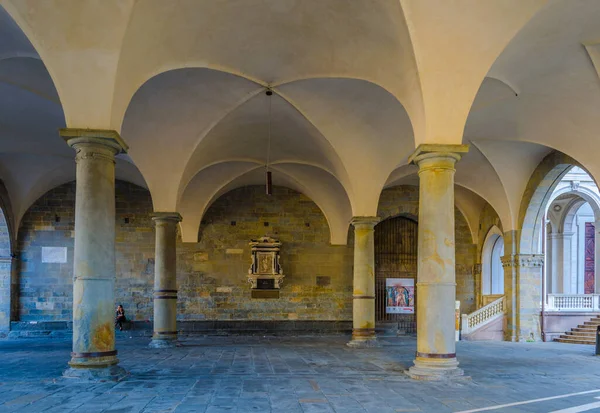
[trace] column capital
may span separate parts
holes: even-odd
[[[513,254],[509,255],[506,255],[501,258],[503,268],[510,267],[542,267],[544,263],[544,254]]]
[[[381,219],[379,217],[371,216],[356,216],[352,218],[351,223],[355,228],[359,226],[365,227],[365,226],[373,228],[376,224],[380,222]]]
[[[77,149],[77,145],[82,144],[93,144],[107,147],[115,151],[115,154],[123,153],[127,153],[128,146],[120,136],[119,133],[113,130],[93,129],[63,128],[58,130],[60,135],[70,147]]]
[[[177,212],[155,212],[150,215],[152,219],[155,223],[158,222],[171,221],[175,223],[178,223],[182,221],[182,216]]]
[[[450,158],[454,160],[454,162],[459,161],[463,153],[467,153],[469,149],[469,145],[447,144],[420,144],[412,155],[408,159],[409,164],[414,164],[418,165],[420,161],[425,159],[444,158]]]

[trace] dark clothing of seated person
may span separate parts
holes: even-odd
[[[115,327],[117,327],[118,326],[120,331],[122,331],[122,325],[126,320],[125,314],[122,305],[118,305],[116,312],[115,323]]]

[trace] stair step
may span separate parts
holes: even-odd
[[[573,344],[579,344],[594,345],[595,343],[594,341],[580,340],[576,339],[562,338],[563,337],[554,340],[557,342]]]
[[[600,317],[595,317],[591,319],[563,334],[558,338],[554,339],[554,341],[558,342],[576,344],[580,344],[595,345],[596,341],[596,332],[599,325],[600,327]]]
[[[572,331],[576,331],[581,332],[591,333],[592,335],[596,333],[596,329],[591,328],[583,326],[584,327],[577,327],[572,329]]]
[[[595,341],[595,336],[591,336],[582,334],[575,334],[571,332],[567,332],[566,334],[561,335],[561,337],[577,339],[588,340]]]

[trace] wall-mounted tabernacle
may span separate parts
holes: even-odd
[[[269,290],[279,290],[283,282],[284,275],[279,261],[281,244],[278,240],[266,236],[255,240],[251,240],[250,244],[251,248],[251,266],[248,273],[248,281],[252,289]]]

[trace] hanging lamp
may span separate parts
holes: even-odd
[[[271,141],[271,126],[272,104],[271,97],[273,93],[269,87],[266,91],[266,95],[268,96],[268,105],[269,109],[268,110],[268,143],[267,147],[266,170],[266,195],[272,195],[272,174],[269,168],[270,157]]]

